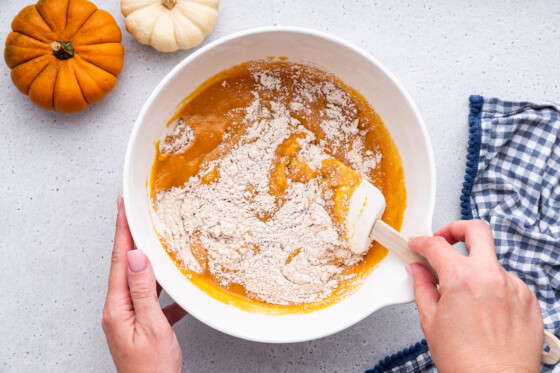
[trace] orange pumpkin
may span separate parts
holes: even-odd
[[[6,39],[4,55],[6,64],[12,69],[11,78],[17,88],[26,95],[38,106],[44,109],[68,113],[84,110],[91,104],[98,102],[116,85],[116,78],[122,69],[124,50],[121,44],[121,31],[111,15],[107,12],[99,9],[92,3],[86,0],[39,0],[36,5],[30,5],[22,9],[12,22],[12,31]]]

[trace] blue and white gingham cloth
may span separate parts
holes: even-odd
[[[560,105],[552,103],[537,104],[528,102],[514,102],[478,96],[470,96],[469,126],[470,130],[465,181],[461,201],[461,212],[464,219],[481,219],[490,223],[494,234],[497,255],[501,264],[506,270],[522,279],[536,295],[540,303],[545,328],[560,337]],[[384,359],[369,372],[389,372],[393,373],[416,372],[437,372],[424,340],[405,350]],[[541,372],[560,372],[560,363],[555,366],[542,365]]]

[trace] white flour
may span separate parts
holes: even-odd
[[[180,152],[181,151],[192,142],[193,142],[195,138],[195,134],[193,129],[181,118],[179,118],[167,128],[165,140],[160,144],[160,151],[167,154]]]
[[[364,175],[377,165],[380,156],[364,153],[357,120],[347,120],[348,114],[357,114],[348,94],[332,83],[324,83],[321,87],[302,83],[299,95],[290,104],[262,99],[263,91],[281,90],[284,82],[271,71],[260,71],[253,74],[257,86],[251,105],[244,109],[246,129],[239,142],[219,159],[202,165],[200,172],[182,187],[159,192],[156,197],[157,215],[163,228],[159,232],[184,266],[199,273],[207,269],[221,285],[227,287],[233,283],[242,285],[250,295],[268,303],[284,305],[309,303],[323,299],[333,291],[343,279],[342,272],[363,258],[348,251],[345,236],[338,231],[327,211],[332,196],[323,195],[318,177],[307,183],[289,182],[283,202],[279,208],[276,198],[270,194],[269,184],[271,169],[276,160],[276,148],[294,132],[305,134],[298,141],[300,147],[298,154],[315,170],[320,169],[322,160],[328,157],[323,152],[320,141],[296,119],[289,114],[295,110],[305,110],[305,100],[321,97],[328,102],[321,126],[330,142],[337,144],[344,138],[354,137],[352,149],[347,149],[349,164]],[[194,133],[183,136],[173,133],[176,143],[165,145],[172,151],[177,151],[194,139]],[[210,183],[200,183],[204,174],[215,170],[219,171],[219,179]],[[207,254],[207,259],[200,262],[190,249],[202,246]]]

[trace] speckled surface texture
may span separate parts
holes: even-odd
[[[3,295],[0,304],[0,372],[54,371],[114,371],[100,324],[113,238],[117,195],[122,193],[122,172],[126,145],[137,114],[153,88],[172,67],[192,52],[186,51],[164,54],[137,43],[126,31],[117,0],[96,0],[97,5],[113,14],[124,33],[125,66],[115,89],[100,103],[79,114],[67,116],[38,109],[11,84],[9,68],[0,65],[0,196],[0,286]],[[556,24],[560,16],[560,4],[557,0],[530,2],[520,1],[422,2],[309,0],[243,1],[222,0],[217,28],[204,44],[236,31],[259,26],[280,25],[303,26],[332,33],[361,47],[386,65],[411,93],[424,118],[433,142],[437,171],[437,196],[433,229],[460,217],[459,198],[464,168],[467,133],[468,95],[479,94],[513,100],[519,99],[560,101],[560,32]],[[273,345],[248,342],[218,332],[188,316],[174,327],[184,352],[185,372],[362,371],[375,365],[379,359],[423,338],[414,303],[384,308],[351,328],[327,338],[299,344]],[[11,20],[28,1],[0,1],[1,40],[5,40]]]

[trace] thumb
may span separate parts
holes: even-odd
[[[163,316],[161,308],[157,297],[156,282],[153,270],[147,258],[141,250],[132,250],[127,253],[128,269],[127,274],[128,280],[128,284],[136,318],[136,322],[148,326],[152,324]]]
[[[416,263],[406,266],[407,273],[413,277],[415,297],[420,316],[421,322],[423,324],[432,318],[435,312],[440,296],[437,287],[435,278],[432,274],[424,265]]]

